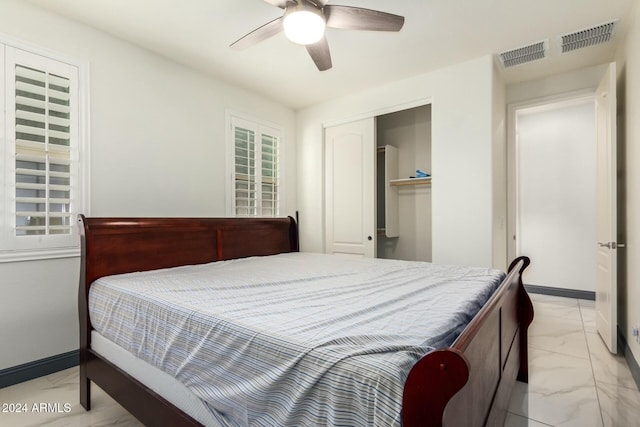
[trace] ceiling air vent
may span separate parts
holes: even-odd
[[[501,62],[505,68],[511,67],[538,60],[545,58],[547,47],[547,41],[545,40],[530,45],[507,51],[500,53],[499,56]]]
[[[608,42],[612,39],[616,21],[596,26],[591,28],[560,36],[560,44],[562,53],[564,53],[602,43]]]

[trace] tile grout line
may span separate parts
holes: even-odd
[[[518,417],[533,421],[537,423],[541,424],[545,426],[554,427],[553,425],[541,421],[527,416],[527,417],[524,416],[507,410],[507,413],[511,414]]]
[[[582,308],[579,300],[577,300],[579,313],[582,324],[583,335],[586,343],[587,349],[594,387],[596,393],[596,397],[600,414],[602,425],[605,426],[602,405],[600,399],[600,393],[598,389],[595,374],[589,341],[587,338],[587,335]]]

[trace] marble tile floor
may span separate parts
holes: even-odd
[[[70,427],[100,427],[113,426],[124,427],[143,426],[140,422],[136,419],[97,386],[92,385],[92,411],[85,411],[79,403],[79,389],[78,368],[75,367],[43,377],[4,388],[0,390],[0,426],[23,427],[31,426]],[[18,408],[4,408],[4,404],[27,404]],[[40,403],[51,404],[51,407],[40,407]]]
[[[529,384],[517,383],[513,393],[505,427],[542,427],[546,426],[579,427],[640,427],[640,393],[623,356],[611,354],[595,330],[595,302],[534,294],[530,294],[534,304],[535,318],[529,330],[529,359],[530,363]]]
[[[546,427],[550,426],[611,427],[640,427],[640,394],[623,357],[610,354],[595,330],[595,311],[594,302],[532,294],[536,316],[529,333],[530,363],[530,379],[528,384],[517,383],[510,404],[505,427]],[[0,426],[24,427],[29,426],[141,426],[138,421],[96,386],[92,387],[92,410],[87,412],[78,403],[78,369],[72,368],[51,375],[5,388],[0,390]],[[5,413],[4,405],[14,403],[27,403],[26,412],[16,412],[16,407]]]

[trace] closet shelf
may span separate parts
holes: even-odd
[[[390,180],[389,183],[392,186],[403,186],[412,185],[431,184],[431,177],[427,177],[423,178],[414,178],[398,179]]]

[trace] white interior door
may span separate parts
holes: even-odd
[[[375,257],[376,240],[375,217],[375,117],[327,128],[325,130],[325,252]]]
[[[611,352],[615,353],[617,349],[617,256],[616,251],[617,247],[616,238],[617,234],[616,211],[616,173],[617,169],[616,152],[616,70],[615,63],[611,63],[596,92],[597,165],[596,203],[597,233],[596,311],[596,326],[599,333]]]

